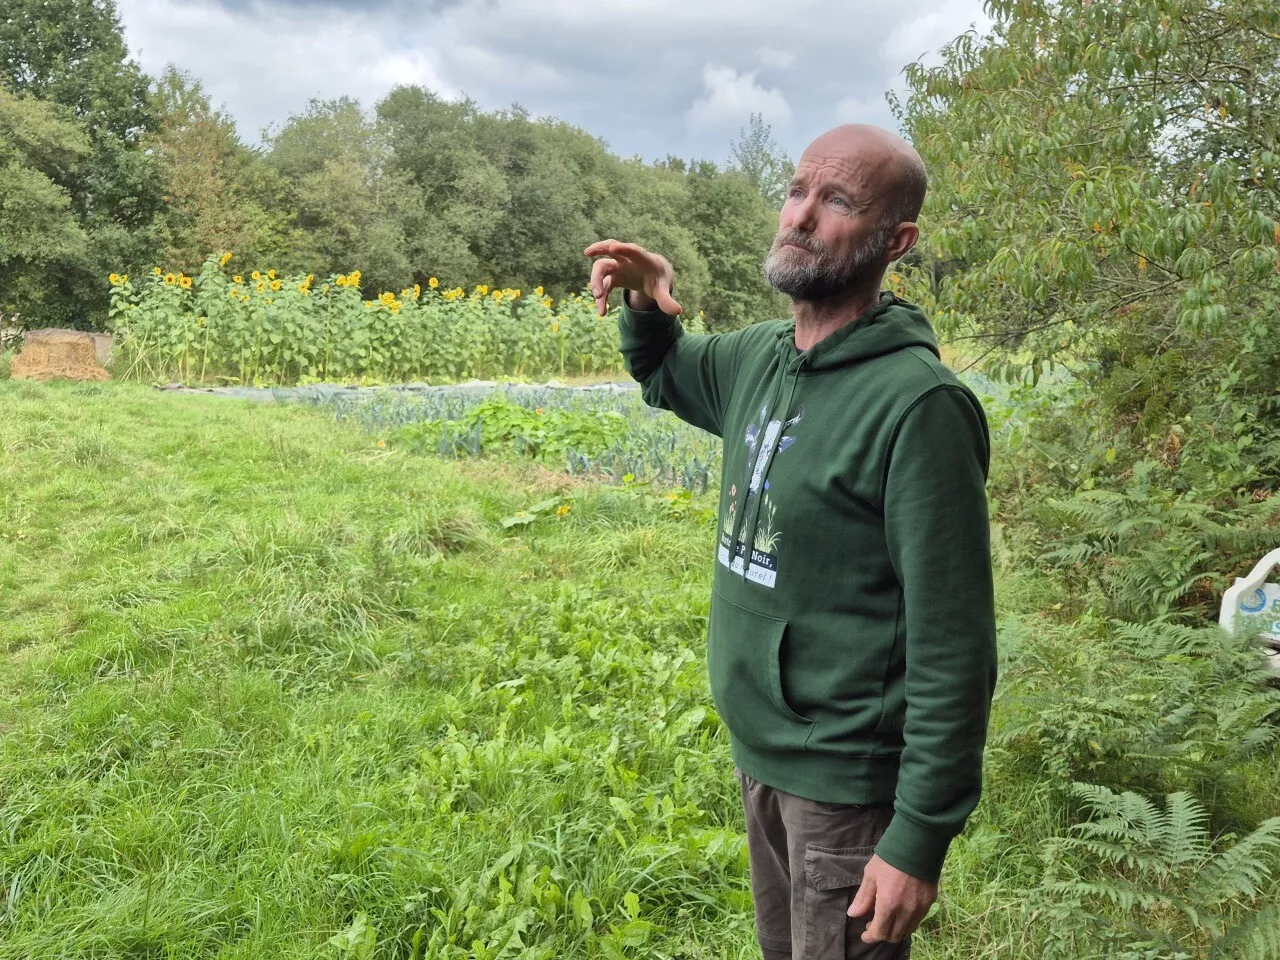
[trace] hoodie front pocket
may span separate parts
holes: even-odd
[[[781,655],[788,622],[751,611],[725,599],[718,591],[713,590],[708,637],[708,668],[712,695],[719,713],[733,735],[744,744],[762,749],[794,749],[804,747],[814,722],[793,711],[783,695]]]

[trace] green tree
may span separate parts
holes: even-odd
[[[507,179],[502,169],[478,147],[476,126],[481,113],[472,101],[450,102],[421,87],[407,86],[395,89],[377,105],[378,116],[385,124],[392,151],[391,166],[414,186],[418,200],[407,222],[410,264],[417,282],[432,275],[449,285],[467,285],[479,282],[509,284],[508,278],[494,274],[494,265],[484,259],[491,240],[500,235],[500,225],[511,197]]]
[[[923,234],[930,255],[956,268],[936,285],[911,277],[949,337],[975,356],[991,353],[989,368],[1015,375],[1039,370],[1047,359],[1067,363],[1085,388],[1074,418],[1092,428],[1092,442],[1072,459],[1080,476],[1122,476],[1138,457],[1166,463],[1177,489],[1230,490],[1280,477],[1278,433],[1280,350],[1273,323],[1280,310],[1280,117],[1272,107],[1280,96],[1280,7],[1270,0],[1114,0],[994,0],[991,35],[964,34],[945,49],[940,66],[908,68],[910,95],[898,109],[904,128],[925,159],[932,181]]]
[[[153,249],[149,228],[162,203],[157,167],[141,149],[142,138],[156,127],[156,119],[148,94],[149,80],[130,59],[112,0],[8,0],[0,26],[0,73],[11,90],[65,106],[87,133],[91,149],[89,161],[68,172],[64,182],[71,208],[90,240],[75,257],[63,259],[62,269],[38,302],[28,303],[25,311],[43,322],[77,326],[100,325],[105,318],[108,298],[107,272],[141,269],[151,258]]]
[[[0,313],[17,313],[25,326],[27,314],[56,295],[56,278],[67,263],[82,263],[89,240],[72,208],[71,195],[64,184],[72,181],[91,153],[89,138],[83,130],[69,119],[65,110],[30,96],[16,96],[0,83]]]
[[[787,188],[794,173],[794,164],[773,138],[770,126],[764,122],[762,114],[752,112],[747,126],[740,131],[740,138],[731,145],[732,167],[742,173],[759,192],[771,209],[777,210],[781,208],[786,198]]]
[[[407,227],[417,219],[421,199],[403,172],[397,169],[385,126],[367,115],[353,99],[344,97],[329,101],[311,100],[304,114],[292,116],[281,130],[269,136],[266,160],[290,186],[294,239],[281,264],[285,269],[323,274],[361,269],[365,288],[376,291],[396,290],[414,282]]]
[[[271,201],[283,186],[278,173],[262,161],[258,151],[248,149],[239,140],[232,120],[212,107],[198,80],[171,66],[156,83],[155,97],[161,128],[144,142],[158,163],[164,179],[166,205],[154,228],[160,244],[160,258],[166,268],[197,272],[205,257],[223,250],[233,250],[237,264],[276,263],[284,257],[288,215]]]
[[[759,192],[745,175],[737,171],[721,171],[708,161],[694,164],[688,176],[689,218],[699,251],[706,263],[711,281],[703,303],[709,330],[733,329],[764,319],[775,319],[788,313],[785,302],[764,282],[761,267],[777,229],[777,215],[767,208]]]

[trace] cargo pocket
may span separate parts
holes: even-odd
[[[846,913],[862,880],[865,868],[874,852],[874,847],[828,848],[810,844],[806,848],[804,858],[805,885],[804,898],[804,940],[802,956],[809,960],[845,960],[850,939],[855,939],[854,946],[861,946],[860,937],[869,918],[850,918]]]
[[[728,600],[713,590],[708,637],[708,668],[711,690],[717,710],[733,735],[746,745],[770,750],[803,748],[814,723],[794,711],[787,703],[783,694],[780,660],[787,622],[748,610]]]

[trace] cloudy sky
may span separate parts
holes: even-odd
[[[605,139],[616,153],[653,159],[671,155],[722,160],[750,113],[759,111],[794,158],[817,133],[844,121],[895,127],[883,94],[902,87],[902,66],[930,54],[971,25],[986,26],[980,0],[416,0],[117,0],[118,11],[133,57],[154,77],[171,62],[199,77],[214,104],[234,116],[242,141],[258,144],[262,130],[302,111],[310,98],[355,97],[368,110],[397,84],[419,84],[451,98],[467,95],[487,110],[518,103],[535,115],[559,117]]]

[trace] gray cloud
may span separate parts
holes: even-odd
[[[986,23],[977,0],[719,0],[647,0],[643,3],[601,3],[596,0],[377,0],[357,3],[328,0],[117,0],[130,47],[145,70],[156,75],[171,61],[199,76],[215,104],[225,104],[247,142],[257,142],[259,130],[302,110],[309,98],[351,95],[369,109],[398,83],[421,84],[447,97],[470,96],[488,110],[519,103],[536,115],[557,117],[585,128],[623,155],[700,157],[722,161],[751,110],[763,112],[779,142],[796,157],[810,139],[835,124],[855,120],[893,127],[883,92],[901,84],[900,70],[908,61],[935,50],[973,22]]]

